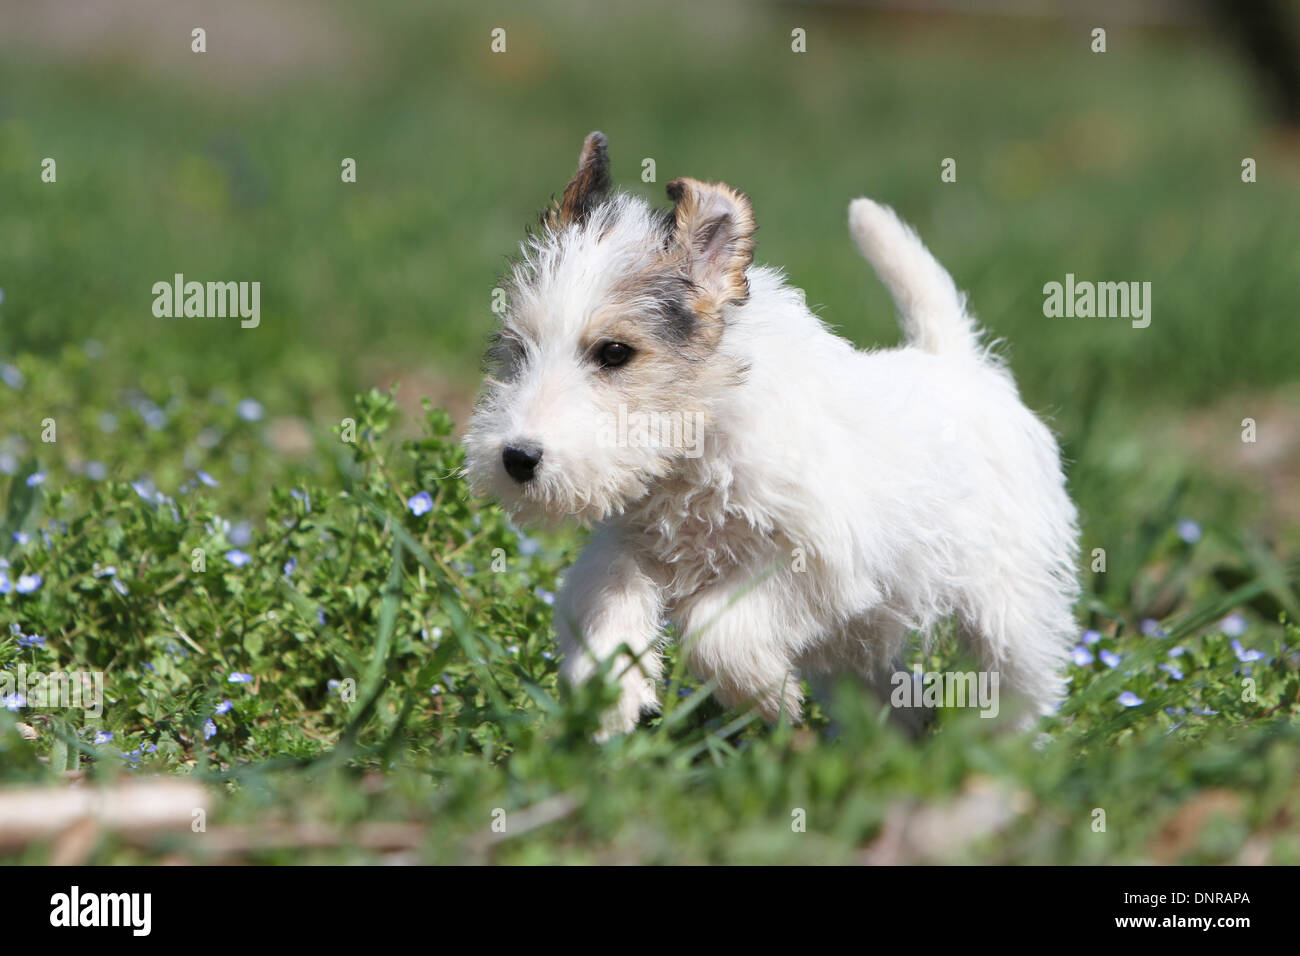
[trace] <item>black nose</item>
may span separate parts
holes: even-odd
[[[536,468],[542,458],[542,451],[541,446],[533,443],[525,442],[508,446],[503,450],[502,457],[504,466],[508,474],[519,483],[525,483],[532,479]]]

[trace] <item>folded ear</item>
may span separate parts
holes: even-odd
[[[725,305],[745,302],[749,293],[745,272],[753,259],[753,235],[756,228],[751,204],[745,195],[723,183],[707,183],[680,177],[667,185],[667,193],[674,203],[675,231],[670,242],[684,258],[685,272],[699,292],[695,305],[697,311],[706,316],[717,316]]]
[[[585,138],[580,154],[577,171],[565,189],[559,205],[554,203],[543,215],[544,223],[554,228],[582,221],[594,207],[606,198],[611,187],[606,135],[598,131],[594,131]]]

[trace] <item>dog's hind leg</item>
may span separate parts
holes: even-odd
[[[808,677],[820,700],[828,703],[836,677],[848,673],[880,704],[890,705],[889,720],[909,734],[920,735],[934,715],[926,708],[891,706],[899,674],[911,680],[902,657],[909,630],[899,619],[882,611],[872,611],[852,620],[831,638],[800,658],[800,671]]]
[[[1022,575],[1007,575],[1000,578],[996,589],[991,583],[980,589],[979,601],[968,606],[963,614],[961,631],[964,641],[986,671],[999,673],[999,684],[1028,699],[1033,710],[1020,716],[1016,723],[1023,727],[1033,726],[1038,717],[1053,713],[1067,690],[1063,675],[1071,643],[1077,633],[1072,611],[1073,597],[1069,589],[1048,580],[1033,581]]]

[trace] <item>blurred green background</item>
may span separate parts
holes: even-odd
[[[1005,340],[1028,403],[1052,416],[1070,454],[1122,481],[1175,481],[1191,468],[1246,492],[1227,512],[1274,530],[1300,521],[1291,489],[1300,470],[1300,415],[1286,385],[1297,377],[1296,275],[1300,275],[1300,170],[1295,132],[1273,124],[1259,80],[1223,32],[1205,24],[1196,9],[1149,24],[1115,17],[1103,55],[1090,50],[1094,17],[951,16],[817,4],[665,4],[649,10],[588,3],[490,4],[196,3],[32,4],[3,0],[0,36],[0,361],[19,363],[92,340],[94,399],[82,387],[50,388],[49,403],[122,405],[131,389],[155,401],[256,398],[267,411],[266,456],[250,455],[248,494],[294,463],[310,434],[336,420],[355,391],[400,380],[404,406],[429,395],[462,422],[475,389],[494,282],[539,208],[568,181],[583,134],[598,127],[609,134],[617,183],[656,202],[674,175],[724,179],[752,195],[760,223],[758,260],[783,266],[824,318],[864,347],[898,340],[890,304],[845,237],[845,203],[863,193],[897,206],[955,275],[985,325]],[[262,326],[242,331],[235,320],[153,318],[151,285],[181,272],[191,279],[261,281]],[[1154,321],[1142,331],[1121,320],[1044,318],[1041,286],[1070,272],[1081,279],[1151,281]],[[73,457],[99,440],[90,429],[61,437]],[[1212,480],[1201,503],[1211,520],[1226,491]],[[1242,418],[1260,421],[1260,446],[1239,442]],[[207,53],[190,52],[192,27],[207,29]],[[357,183],[340,182],[342,158],[356,158]],[[57,160],[57,184],[40,181],[42,158]],[[1259,182],[1241,182],[1241,160],[1256,159]],[[956,159],[957,182],[940,182],[940,162]],[[792,29],[807,31],[807,53],[792,53]],[[491,30],[506,29],[506,52],[491,52]],[[1085,501],[1091,520],[1105,522],[1104,500]],[[84,456],[122,459],[109,441]],[[643,159],[655,160],[657,183],[641,182]],[[163,475],[174,447],[157,449]]]
[[[943,794],[998,766],[1033,789],[1056,816],[1027,814],[1019,839],[982,860],[1257,860],[1250,833],[1275,839],[1274,861],[1297,860],[1294,805],[1295,634],[1276,625],[1280,611],[1300,619],[1294,560],[1300,552],[1300,339],[1295,306],[1300,263],[1300,132],[1218,4],[981,2],[597,4],[475,4],[269,0],[0,3],[0,486],[30,502],[29,470],[46,476],[21,544],[0,539],[11,577],[42,567],[46,584],[0,605],[49,645],[4,653],[70,665],[109,660],[125,693],[111,716],[122,749],[161,739],[170,769],[205,765],[207,738],[175,741],[172,710],[206,719],[199,684],[252,657],[267,680],[221,723],[222,764],[323,751],[339,734],[339,708],[293,694],[336,673],[301,670],[282,645],[328,658],[333,626],[368,661],[390,552],[352,565],[354,541],[380,538],[379,525],[327,526],[349,550],[345,569],[281,534],[291,489],[321,488],[330,522],[351,514],[336,427],[358,392],[392,387],[408,413],[429,397],[463,425],[475,393],[497,279],[539,210],[568,180],[587,131],[608,133],[617,184],[666,207],[664,184],[678,175],[725,180],[751,195],[759,223],[757,260],[783,267],[825,319],[863,348],[898,342],[891,304],[846,237],[846,203],[864,194],[896,206],[950,270],[1006,353],[1029,406],[1048,416],[1061,438],[1087,549],[1108,551],[1105,574],[1085,562],[1079,625],[1101,630],[1141,673],[1076,664],[1072,739],[1045,757],[1017,742],[979,744],[958,723],[917,747],[865,722],[838,748],[811,733],[753,731],[739,744],[707,704],[681,741],[665,726],[602,752],[553,733],[552,714],[519,685],[504,703],[483,704],[473,653],[411,721],[384,711],[404,761],[372,763],[398,781],[396,817],[428,812],[448,834],[479,828],[484,807],[523,805],[578,785],[591,789],[582,824],[595,847],[615,820],[634,823],[628,858],[771,859],[769,836],[789,829],[789,800],[815,799],[846,834],[835,854],[880,827],[881,793]],[[548,599],[579,533],[531,540],[513,573],[452,610],[504,646],[489,672],[553,682]],[[470,506],[442,448],[391,453],[401,482],[439,496],[428,520],[406,515],[428,548],[477,562],[509,535],[499,512]],[[155,319],[152,287],[178,273],[190,280],[261,282],[261,326],[242,330],[238,319]],[[1176,801],[1214,786],[1239,787],[1254,810],[1209,851],[1144,843]],[[1151,282],[1151,323],[1043,316],[1043,286],[1070,273],[1082,280]],[[175,687],[142,719],[132,687],[155,687],[175,629],[152,581],[167,577],[190,628],[215,654],[167,670]],[[280,563],[303,547],[299,587],[330,614],[306,637],[245,610],[252,598],[283,601]],[[1217,619],[1238,608],[1248,616],[1247,646],[1270,652],[1262,705],[1238,700],[1241,657]],[[244,573],[227,562],[201,586],[181,588],[193,540],[204,533],[259,555]],[[349,779],[334,790],[286,773],[283,804],[374,817]],[[1197,667],[1167,683],[1146,626],[1181,615]],[[1101,794],[1125,804],[1113,847],[1077,827]],[[407,662],[430,656],[412,620],[388,618]],[[186,524],[155,520],[156,492],[183,501]],[[1140,716],[1113,701],[1123,680],[1151,696]],[[425,615],[429,592],[422,571],[405,596]],[[825,842],[783,859],[837,860]],[[40,442],[43,419],[58,421],[58,443]],[[123,567],[115,592],[96,562]],[[552,859],[540,844],[516,851],[519,859]],[[356,159],[357,182],[341,182],[342,159]],[[206,53],[191,52],[193,28],[206,29]],[[1258,182],[1242,182],[1243,158],[1256,160]],[[57,182],[41,182],[44,158],[57,161]],[[1106,53],[1092,52],[1094,27],[1106,28]],[[957,182],[940,181],[944,159],[956,160]],[[230,816],[263,812],[256,794]],[[739,806],[754,825],[729,834]],[[506,52],[490,50],[495,28],[505,29]],[[806,52],[791,51],[794,29],[806,31]],[[92,600],[110,625],[82,618]]]

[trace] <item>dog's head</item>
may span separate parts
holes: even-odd
[[[673,210],[658,213],[641,200],[611,191],[606,137],[597,131],[586,137],[573,179],[542,217],[540,230],[524,241],[522,257],[505,283],[507,310],[488,357],[491,370],[465,440],[469,475],[477,491],[494,495],[523,518],[570,516],[589,523],[619,512],[643,496],[683,458],[702,455],[714,399],[739,373],[717,355],[730,310],[748,298],[746,271],[752,260],[753,212],[747,197],[725,185],[678,178],[667,186]]]

